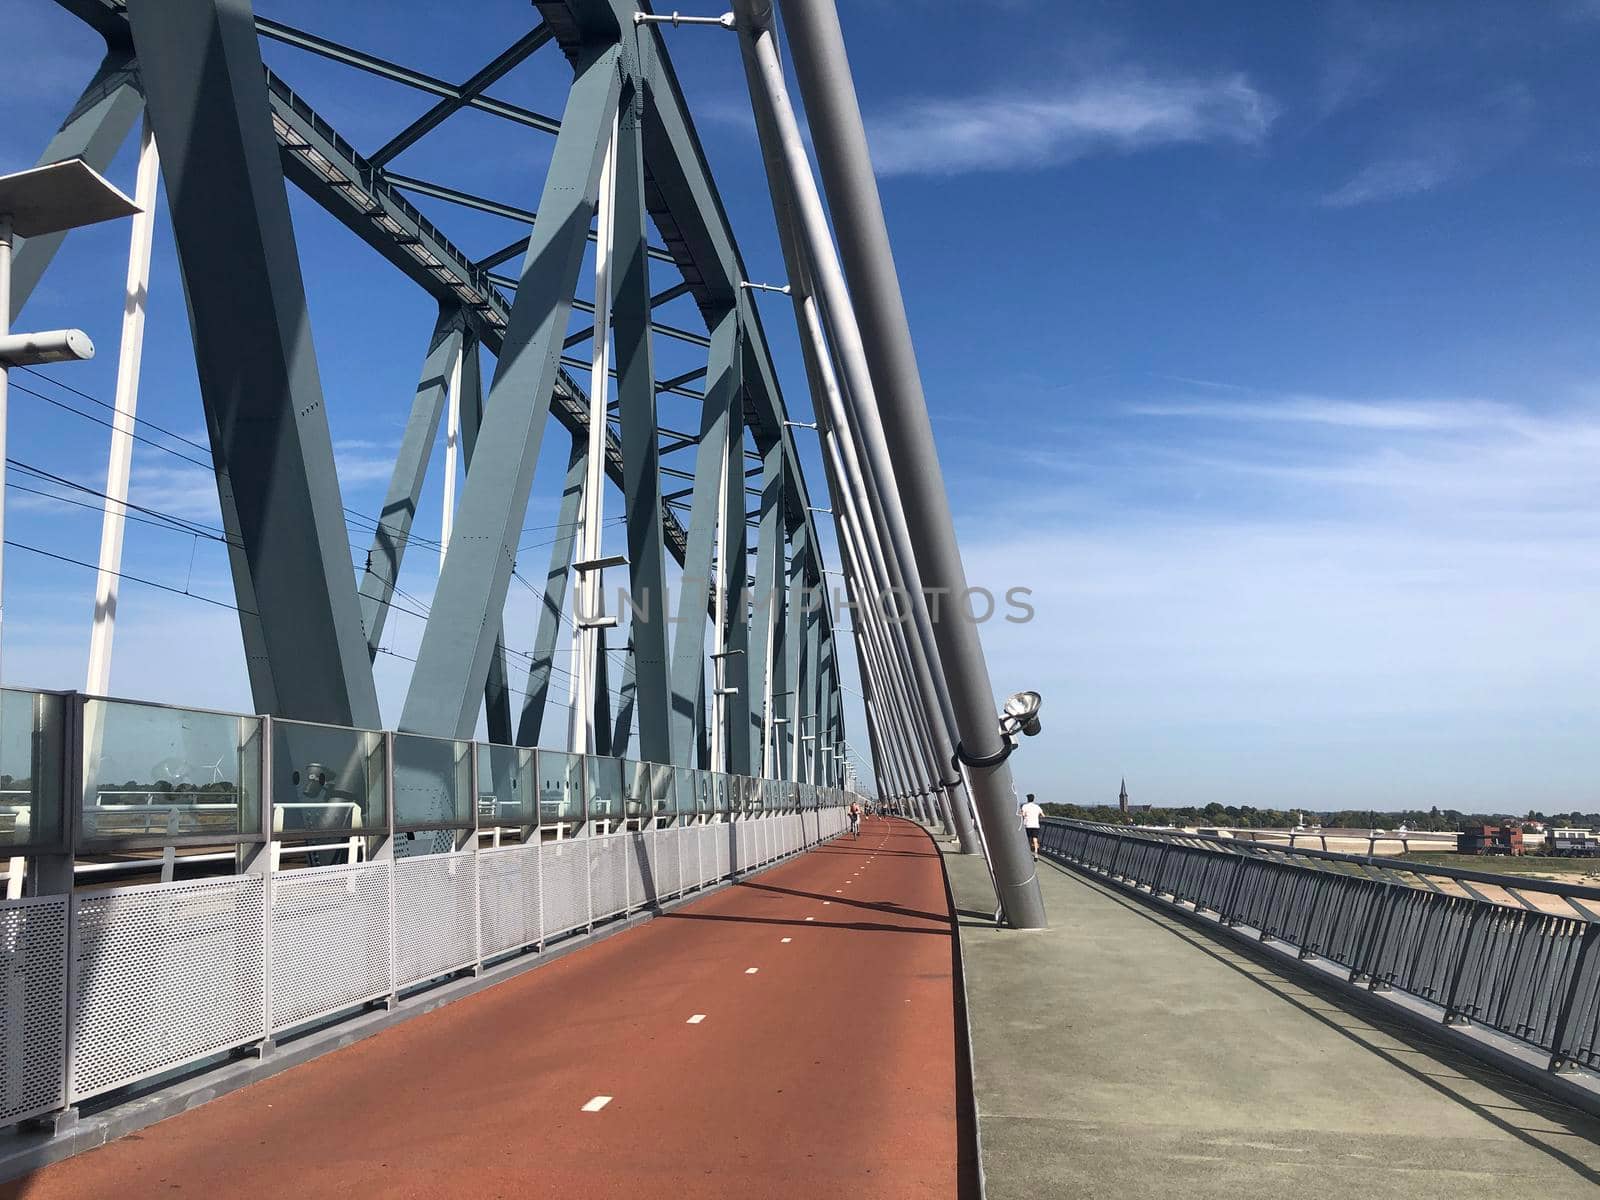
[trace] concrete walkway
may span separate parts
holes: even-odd
[[[1600,1123],[1444,1047],[1384,1025],[1322,985],[1257,959],[1241,946],[1045,861],[1038,865],[1053,928],[1031,934],[993,929],[993,895],[980,861],[947,854],[946,861],[959,914],[973,1042],[975,1089],[988,1200],[1054,1196],[1110,1199],[1305,1197],[1590,1200],[1600,1195]]]

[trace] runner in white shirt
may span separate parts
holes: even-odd
[[[1025,834],[1029,840],[1034,858],[1037,862],[1040,848],[1041,822],[1043,815],[1042,807],[1036,802],[1034,794],[1029,793],[1024,804],[1019,809]]]

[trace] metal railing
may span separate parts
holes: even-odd
[[[839,834],[853,793],[820,784],[729,775],[684,767],[79,696],[0,689],[0,712],[15,733],[0,743],[0,876],[0,1128],[251,1049],[265,1053],[277,1039],[444,980],[765,866]],[[118,876],[158,874],[161,881],[109,886]]]
[[[1199,914],[1212,913],[1221,924],[1255,930],[1262,941],[1278,941],[1298,949],[1300,959],[1322,958],[1348,970],[1348,979],[1377,991],[1396,988],[1439,1008],[1445,1024],[1477,1023],[1546,1051],[1552,1072],[1571,1066],[1600,1067],[1600,889],[1539,880],[1512,880],[1488,872],[1407,863],[1187,834],[1052,820],[1042,829],[1041,850],[1048,858],[1087,870]]]

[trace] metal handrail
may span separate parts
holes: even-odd
[[[1379,876],[1367,872],[1379,866],[1364,857],[1272,847],[1270,854],[1211,837],[1053,819],[1045,823],[1040,848],[1047,858],[1098,875],[1198,916],[1210,912],[1224,926],[1255,930],[1260,939],[1296,947],[1301,959],[1322,958],[1349,970],[1349,980],[1377,992],[1398,989],[1440,1008],[1445,1024],[1476,1022],[1548,1052],[1551,1071],[1577,1065],[1600,1070],[1600,923],[1579,901],[1600,897],[1596,889],[1508,878],[1465,869],[1404,866],[1398,874],[1416,872],[1429,886],[1410,886],[1385,864]],[[1573,908],[1571,913],[1543,911],[1518,894],[1523,891],[1553,893]],[[1472,882],[1502,889],[1516,902],[1500,904],[1471,886]],[[1446,875],[1466,894],[1444,891],[1427,877]],[[1327,869],[1328,862],[1358,865],[1360,873]]]
[[[1423,876],[1436,876],[1503,887],[1510,883],[1518,890],[1532,891],[1572,899],[1600,901],[1600,887],[1588,886],[1480,870],[1421,863],[1393,856],[1376,856],[1317,850],[1236,838],[1227,838],[1184,831],[1120,826],[1094,822],[1080,822],[1059,818],[1047,818],[1045,822],[1086,827],[1111,834],[1185,843],[1199,843],[1232,853],[1272,853],[1294,858],[1303,858],[1385,869]]]

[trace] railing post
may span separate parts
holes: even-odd
[[[1585,991],[1589,993],[1589,1001],[1580,1012],[1592,1012],[1595,983],[1593,968],[1600,968],[1595,959],[1594,946],[1600,939],[1600,923],[1590,921],[1584,928],[1569,984],[1562,1002],[1552,1040],[1552,1054],[1548,1067],[1551,1072],[1558,1072],[1570,1065],[1574,1048],[1571,1044],[1574,1011]]]
[[[1364,977],[1372,981],[1376,979],[1375,967],[1379,951],[1386,937],[1389,911],[1392,906],[1396,885],[1385,882],[1373,881],[1380,890],[1377,898],[1374,902],[1360,943],[1361,947],[1356,965],[1350,970],[1349,983],[1355,983]]]
[[[1217,913],[1225,926],[1231,928],[1237,924],[1238,901],[1249,856],[1241,853],[1235,855],[1235,868],[1227,892],[1224,908]]]
[[[1451,974],[1450,986],[1445,1001],[1445,1013],[1442,1022],[1447,1025],[1469,1024],[1469,1019],[1461,1010],[1459,1004],[1461,986],[1465,976],[1467,965],[1475,950],[1480,928],[1489,909],[1481,904],[1474,903],[1466,932],[1463,936],[1460,951]],[[1558,1021],[1557,1039],[1559,1043],[1560,1028]]]

